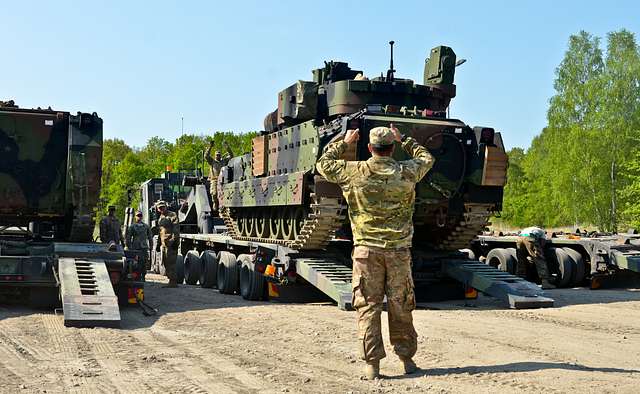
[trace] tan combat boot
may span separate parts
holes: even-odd
[[[401,357],[400,356],[401,361],[402,361],[405,373],[406,374],[411,374],[417,371],[418,369],[417,365],[415,363],[411,358]]]
[[[365,378],[368,380],[373,380],[380,377],[379,370],[379,360],[374,360],[376,361],[371,361],[367,362],[365,369]]]
[[[550,289],[555,289],[556,287],[554,284],[550,283],[548,279],[542,279],[541,282],[541,287],[543,290]]]

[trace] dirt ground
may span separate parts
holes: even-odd
[[[389,347],[380,367],[386,378],[370,382],[358,378],[363,364],[356,357],[355,313],[342,311],[332,304],[286,304],[243,301],[239,296],[224,296],[213,290],[187,285],[178,289],[164,289],[160,287],[163,278],[151,275],[146,294],[148,302],[159,307],[159,316],[146,317],[136,308],[124,309],[122,329],[86,329],[64,328],[61,315],[16,307],[0,307],[0,391],[5,392],[74,392],[79,393],[112,392],[271,393],[292,392],[343,393],[470,392],[483,393],[506,392],[637,392],[640,385],[640,291],[568,289],[551,291],[558,307],[542,310],[507,310],[495,300],[484,297],[468,305],[461,301],[421,305],[414,315],[420,348],[415,360],[422,369],[413,375],[402,376],[399,363]]]

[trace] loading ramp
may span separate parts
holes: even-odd
[[[117,300],[104,260],[62,257],[58,262],[58,269],[60,284],[60,291],[62,302],[64,318],[64,325],[68,327],[119,327],[121,319]]]

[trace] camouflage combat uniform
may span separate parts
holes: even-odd
[[[133,222],[127,229],[125,235],[125,240],[127,248],[131,250],[137,250],[141,252],[141,256],[145,267],[149,270],[149,250],[151,245],[153,245],[153,236],[150,227],[146,224],[142,222]]]
[[[178,218],[176,212],[167,211],[165,215],[160,215],[157,222],[159,229],[159,237],[162,247],[162,259],[168,279],[170,284],[176,284],[176,260],[178,252],[179,240],[180,235]]]
[[[113,242],[118,245],[123,244],[124,240],[122,233],[121,226],[119,220],[115,216],[107,215],[101,220],[100,225],[100,239],[102,243],[108,243]]]
[[[527,275],[527,266],[529,263],[528,257],[530,257],[534,265],[541,280],[548,281],[549,277],[548,269],[544,254],[545,236],[544,230],[536,227],[530,227],[522,230],[520,235],[517,240],[516,246],[517,264],[517,270],[516,274],[521,277],[526,279]]]
[[[228,145],[226,146],[227,150],[227,154],[226,154],[218,160],[214,157],[212,157],[211,152],[213,146],[209,145],[205,151],[205,159],[210,166],[209,178],[210,182],[210,192],[212,200],[212,207],[214,211],[218,211],[219,207],[219,203],[217,195],[217,183],[218,177],[222,168],[227,165],[230,159],[233,155],[232,151]]]
[[[339,159],[348,146],[343,140],[329,145],[317,164],[318,171],[328,180],[339,184],[349,207],[349,216],[354,239],[352,284],[353,294],[352,304],[357,311],[360,356],[369,363],[386,357],[381,332],[381,315],[385,293],[387,298],[390,340],[396,354],[402,358],[412,358],[417,349],[417,334],[413,326],[411,311],[415,309],[415,297],[411,272],[411,255],[410,250],[413,233],[412,219],[415,197],[415,186],[433,165],[433,158],[425,148],[409,137],[403,141],[402,146],[413,158],[406,161],[397,161],[390,157],[373,157],[365,161],[345,161]],[[373,128],[370,139],[373,143]]]

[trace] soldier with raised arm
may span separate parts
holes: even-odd
[[[357,310],[358,332],[361,358],[366,361],[365,375],[369,380],[379,376],[379,361],[386,356],[381,331],[381,316],[384,298],[386,294],[389,323],[390,341],[403,364],[405,373],[413,373],[418,369],[412,359],[417,349],[417,334],[413,326],[412,312],[415,308],[415,298],[411,268],[411,248],[413,233],[413,216],[415,196],[415,186],[433,166],[434,160],[430,153],[412,138],[402,135],[392,124],[388,127],[378,127],[371,129],[369,147],[372,157],[365,161],[347,161],[339,159],[350,144],[354,144],[359,138],[359,130],[348,130],[344,140],[330,144],[317,163],[317,169],[327,180],[339,184],[349,207],[349,215],[354,241],[352,286],[353,292],[353,307]],[[396,161],[392,156],[396,143],[413,157],[405,161]]]
[[[219,204],[217,196],[217,181],[222,167],[226,166],[233,155],[233,153],[229,145],[226,141],[223,143],[227,151],[227,152],[223,157],[220,151],[216,150],[214,155],[212,158],[211,151],[214,146],[214,141],[211,140],[205,152],[205,159],[210,166],[209,178],[210,182],[210,192],[212,200],[212,208],[216,213],[219,208]]]

